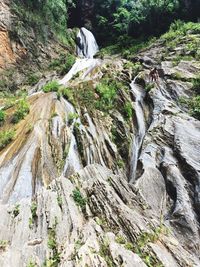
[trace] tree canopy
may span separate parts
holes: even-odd
[[[167,29],[173,20],[178,19],[196,21],[200,15],[200,0],[95,0],[95,17],[93,23],[98,35],[103,39],[107,38],[106,36],[109,31],[111,37],[127,34],[131,36],[138,37],[144,35],[157,35],[167,30]]]

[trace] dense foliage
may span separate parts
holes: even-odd
[[[115,38],[117,36],[123,35],[127,34],[131,36],[137,37],[145,35],[158,35],[166,30],[173,20],[178,19],[189,20],[196,21],[200,13],[200,1],[198,0],[151,0],[95,0],[95,14],[94,25],[98,35],[100,39],[104,41],[108,38],[107,34],[109,31],[111,37]]]
[[[14,0],[12,4],[13,9],[17,12],[18,16],[22,16],[21,17],[28,25],[30,22],[32,27],[35,26],[35,30],[39,30],[38,31],[43,29],[43,33],[47,32],[48,29],[52,29],[51,30],[58,33],[66,31],[68,18],[68,8],[72,6],[73,5],[73,1],[69,0]]]
[[[100,42],[106,42],[116,40],[116,37],[128,35],[133,37],[150,36],[159,35],[167,30],[172,21],[179,19],[184,20],[197,21],[200,11],[200,0],[92,0],[88,1],[76,0],[14,0],[15,9],[18,11],[18,15],[21,15],[26,23],[35,23],[35,30],[43,30],[43,33],[48,32],[47,29],[50,29],[57,33],[66,31],[67,27],[91,26],[93,29]],[[88,19],[91,22],[88,24]]]

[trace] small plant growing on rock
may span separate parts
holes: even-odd
[[[37,74],[33,73],[32,73],[28,75],[27,82],[28,85],[33,86],[38,83],[40,78]]]
[[[31,260],[30,260],[27,265],[27,267],[38,267],[38,266],[35,261]]]
[[[128,242],[126,242],[125,247],[128,251],[129,250],[133,251],[134,247],[134,245],[132,243]]]
[[[124,116],[126,120],[130,120],[131,119],[133,114],[133,110],[131,102],[129,102],[129,101],[125,103],[123,110]]]
[[[68,115],[68,122],[70,126],[76,118],[77,119],[79,117],[77,113],[71,113],[71,111]]]
[[[101,257],[105,259],[106,262],[108,267],[112,267],[116,265],[114,264],[112,256],[110,251],[109,244],[108,240],[104,239],[100,244],[100,249],[99,253]]]
[[[44,267],[55,267],[59,266],[60,260],[60,252],[58,250],[58,246],[56,238],[56,228],[58,221],[57,222],[57,217],[55,217],[55,221],[52,227],[48,231],[48,248],[52,250],[52,256],[48,259],[45,260]]]
[[[34,223],[34,219],[35,221],[37,217],[37,212],[36,214],[37,210],[37,203],[34,201],[33,201],[30,208],[31,210],[31,217],[29,219],[29,228],[32,229]]]
[[[0,150],[4,148],[14,139],[15,135],[15,131],[13,130],[8,130],[6,131],[1,131],[0,134]]]
[[[198,94],[200,94],[200,76],[196,77],[198,78],[192,80],[193,88],[192,89]]]
[[[4,111],[2,110],[0,110],[0,127],[2,125],[5,120],[5,118],[6,116]]]
[[[154,88],[154,84],[153,83],[149,83],[145,85],[145,90],[148,92],[150,92],[152,88],[153,89]]]
[[[50,63],[49,68],[53,70],[56,70],[60,75],[64,75],[65,74],[70,70],[72,66],[75,62],[76,59],[74,55],[70,54],[64,54],[63,52],[59,58],[55,59]]]
[[[37,204],[34,200],[31,205],[31,210],[32,218],[36,218],[37,216],[37,212],[36,214],[37,210]]]
[[[121,169],[125,167],[125,164],[123,160],[119,159],[118,161],[117,159],[117,166]]]
[[[121,237],[120,235],[116,237],[115,240],[117,243],[121,244],[125,244],[126,243],[126,239],[122,236]]]
[[[24,119],[27,114],[29,113],[30,109],[29,103],[27,102],[26,98],[19,100],[19,102],[17,104],[16,110],[13,116],[12,122],[14,123],[18,123],[20,120]]]
[[[63,201],[61,196],[59,194],[57,197],[57,201],[60,208],[62,209],[62,207]]]
[[[86,207],[87,200],[86,202],[86,200],[82,195],[79,189],[77,187],[74,191],[73,189],[73,195],[72,195],[74,200],[79,207],[80,207],[82,211],[85,211]]]
[[[18,204],[16,204],[12,212],[12,213],[14,217],[14,218],[18,216],[20,212],[20,205]]]
[[[189,102],[190,111],[192,116],[199,120],[200,120],[200,96],[195,96],[197,97],[193,97]]]
[[[60,86],[58,82],[56,81],[52,81],[48,83],[42,87],[42,89],[45,93],[52,92],[57,92],[59,90]]]
[[[51,118],[53,118],[59,115],[55,112],[54,111],[51,115]]]
[[[8,244],[8,241],[6,240],[0,240],[0,251],[5,251]]]

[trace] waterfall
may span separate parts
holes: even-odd
[[[78,35],[76,40],[77,44],[76,50],[77,54],[80,58],[77,58],[76,62],[75,63],[72,67],[70,71],[65,75],[63,79],[59,81],[60,84],[65,85],[71,80],[74,75],[83,70],[86,69],[86,71],[82,76],[83,79],[97,66],[101,64],[101,60],[99,59],[93,59],[93,56],[97,53],[99,49],[94,36],[90,31],[82,27],[79,31]]]
[[[82,27],[79,32],[77,36],[77,55],[80,57],[89,58],[93,58],[93,56],[97,53],[99,49],[94,36],[90,31],[83,27]]]
[[[64,169],[63,171],[63,175],[67,177],[78,171],[83,167],[81,161],[79,157],[78,149],[75,137],[73,132],[75,120],[70,127],[70,142],[68,155],[65,161]],[[68,121],[68,115],[71,113],[75,113],[75,110],[73,106],[66,100],[64,100],[64,101],[66,108],[67,114],[66,121]]]
[[[140,151],[145,134],[146,130],[145,120],[143,108],[143,102],[145,94],[144,89],[140,86],[135,83],[136,77],[131,84],[131,90],[135,98],[135,112],[137,124],[137,130],[133,139],[132,151],[130,169],[130,177],[129,182],[134,182],[135,181],[137,165],[138,160]]]

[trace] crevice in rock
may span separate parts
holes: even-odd
[[[162,163],[161,163],[159,167],[160,168],[158,168],[162,175],[164,179],[166,187],[166,191],[170,198],[171,200],[172,198],[173,204],[170,209],[169,213],[167,217],[172,215],[175,209],[175,207],[177,199],[177,192],[176,188],[171,181],[167,179],[167,171],[165,167],[164,167]]]
[[[200,223],[200,206],[199,183],[199,181],[200,183],[198,174],[196,171],[192,166],[188,164],[186,160],[179,152],[177,148],[175,148],[174,153],[175,154],[177,159],[178,159],[178,166],[180,170],[181,173],[188,183],[188,185],[190,189],[188,192],[192,205],[197,217],[198,222]]]

